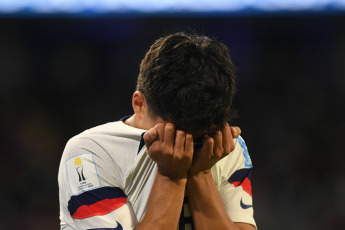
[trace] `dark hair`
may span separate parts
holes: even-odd
[[[190,35],[182,33],[176,33],[158,39],[150,48],[140,65],[140,71],[137,84],[137,90],[143,93],[146,98],[150,112],[154,117],[158,116],[167,121],[174,123],[176,128],[190,132],[203,130],[218,129],[223,125],[225,121],[229,121],[231,117],[231,103],[235,90],[234,66],[230,58],[228,48],[221,42],[204,36]]]

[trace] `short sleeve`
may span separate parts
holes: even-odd
[[[137,223],[132,208],[124,191],[123,186],[123,177],[121,172],[107,152],[91,139],[85,138],[76,138],[69,141],[66,147],[60,164],[59,175],[60,203],[60,217],[62,225],[62,229],[102,229],[106,228],[117,229],[133,229]]]
[[[212,169],[213,176],[220,194],[224,206],[226,211],[233,222],[247,223],[256,227],[254,216],[251,181],[252,179],[252,163],[245,142],[240,135],[235,141],[235,147],[234,151],[217,163]]]

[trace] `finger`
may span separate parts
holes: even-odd
[[[169,123],[168,122],[165,126],[164,133],[164,144],[169,147],[173,147],[174,145],[175,133],[175,129],[173,124]]]
[[[152,128],[146,132],[143,137],[145,143],[147,147],[147,148],[157,139],[158,135],[157,130],[154,128]]]
[[[154,128],[157,130],[158,137],[157,140],[160,140],[162,143],[164,140],[164,131],[165,125],[163,123],[160,123],[156,124]]]
[[[232,136],[233,138],[237,138],[241,133],[241,129],[237,126],[232,126],[231,129]]]
[[[185,144],[184,153],[185,151],[185,156],[191,159],[192,159],[194,152],[194,148],[193,137],[192,135],[187,133],[186,135]]]
[[[214,139],[211,137],[207,135],[205,135],[203,139],[203,143],[202,147],[200,151],[203,152],[212,153],[214,146]]]
[[[231,130],[227,122],[223,127],[222,130],[222,141],[223,153],[227,154],[231,152],[231,142],[233,142],[233,138]]]
[[[217,131],[215,135],[213,137],[214,142],[213,153],[216,157],[221,157],[223,154],[223,138],[222,131]]]
[[[184,152],[185,146],[186,133],[184,131],[178,130],[177,129],[176,133],[174,149],[174,154],[177,158],[181,158]]]

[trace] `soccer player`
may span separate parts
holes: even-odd
[[[120,120],[89,129],[70,139],[66,146],[61,160],[58,177],[59,189],[61,229],[150,229],[171,230],[181,229],[235,229],[248,230],[257,229],[253,215],[251,181],[252,164],[245,143],[241,137],[239,127],[229,127],[232,110],[231,103],[235,88],[234,67],[231,61],[228,50],[223,43],[204,36],[190,35],[178,33],[160,38],[152,45],[141,63],[137,84],[137,88],[132,97],[133,114]]]

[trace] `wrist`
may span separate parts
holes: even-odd
[[[171,183],[176,185],[177,186],[185,186],[187,182],[187,177],[181,177],[183,178],[178,177],[174,177],[168,176],[162,173],[158,170],[157,172],[157,176],[155,177],[157,177],[161,180],[167,183]]]
[[[212,169],[207,169],[205,170],[198,171],[190,170],[188,173],[188,179],[193,177],[197,178],[198,177],[203,177],[208,175],[212,175],[211,170]]]

